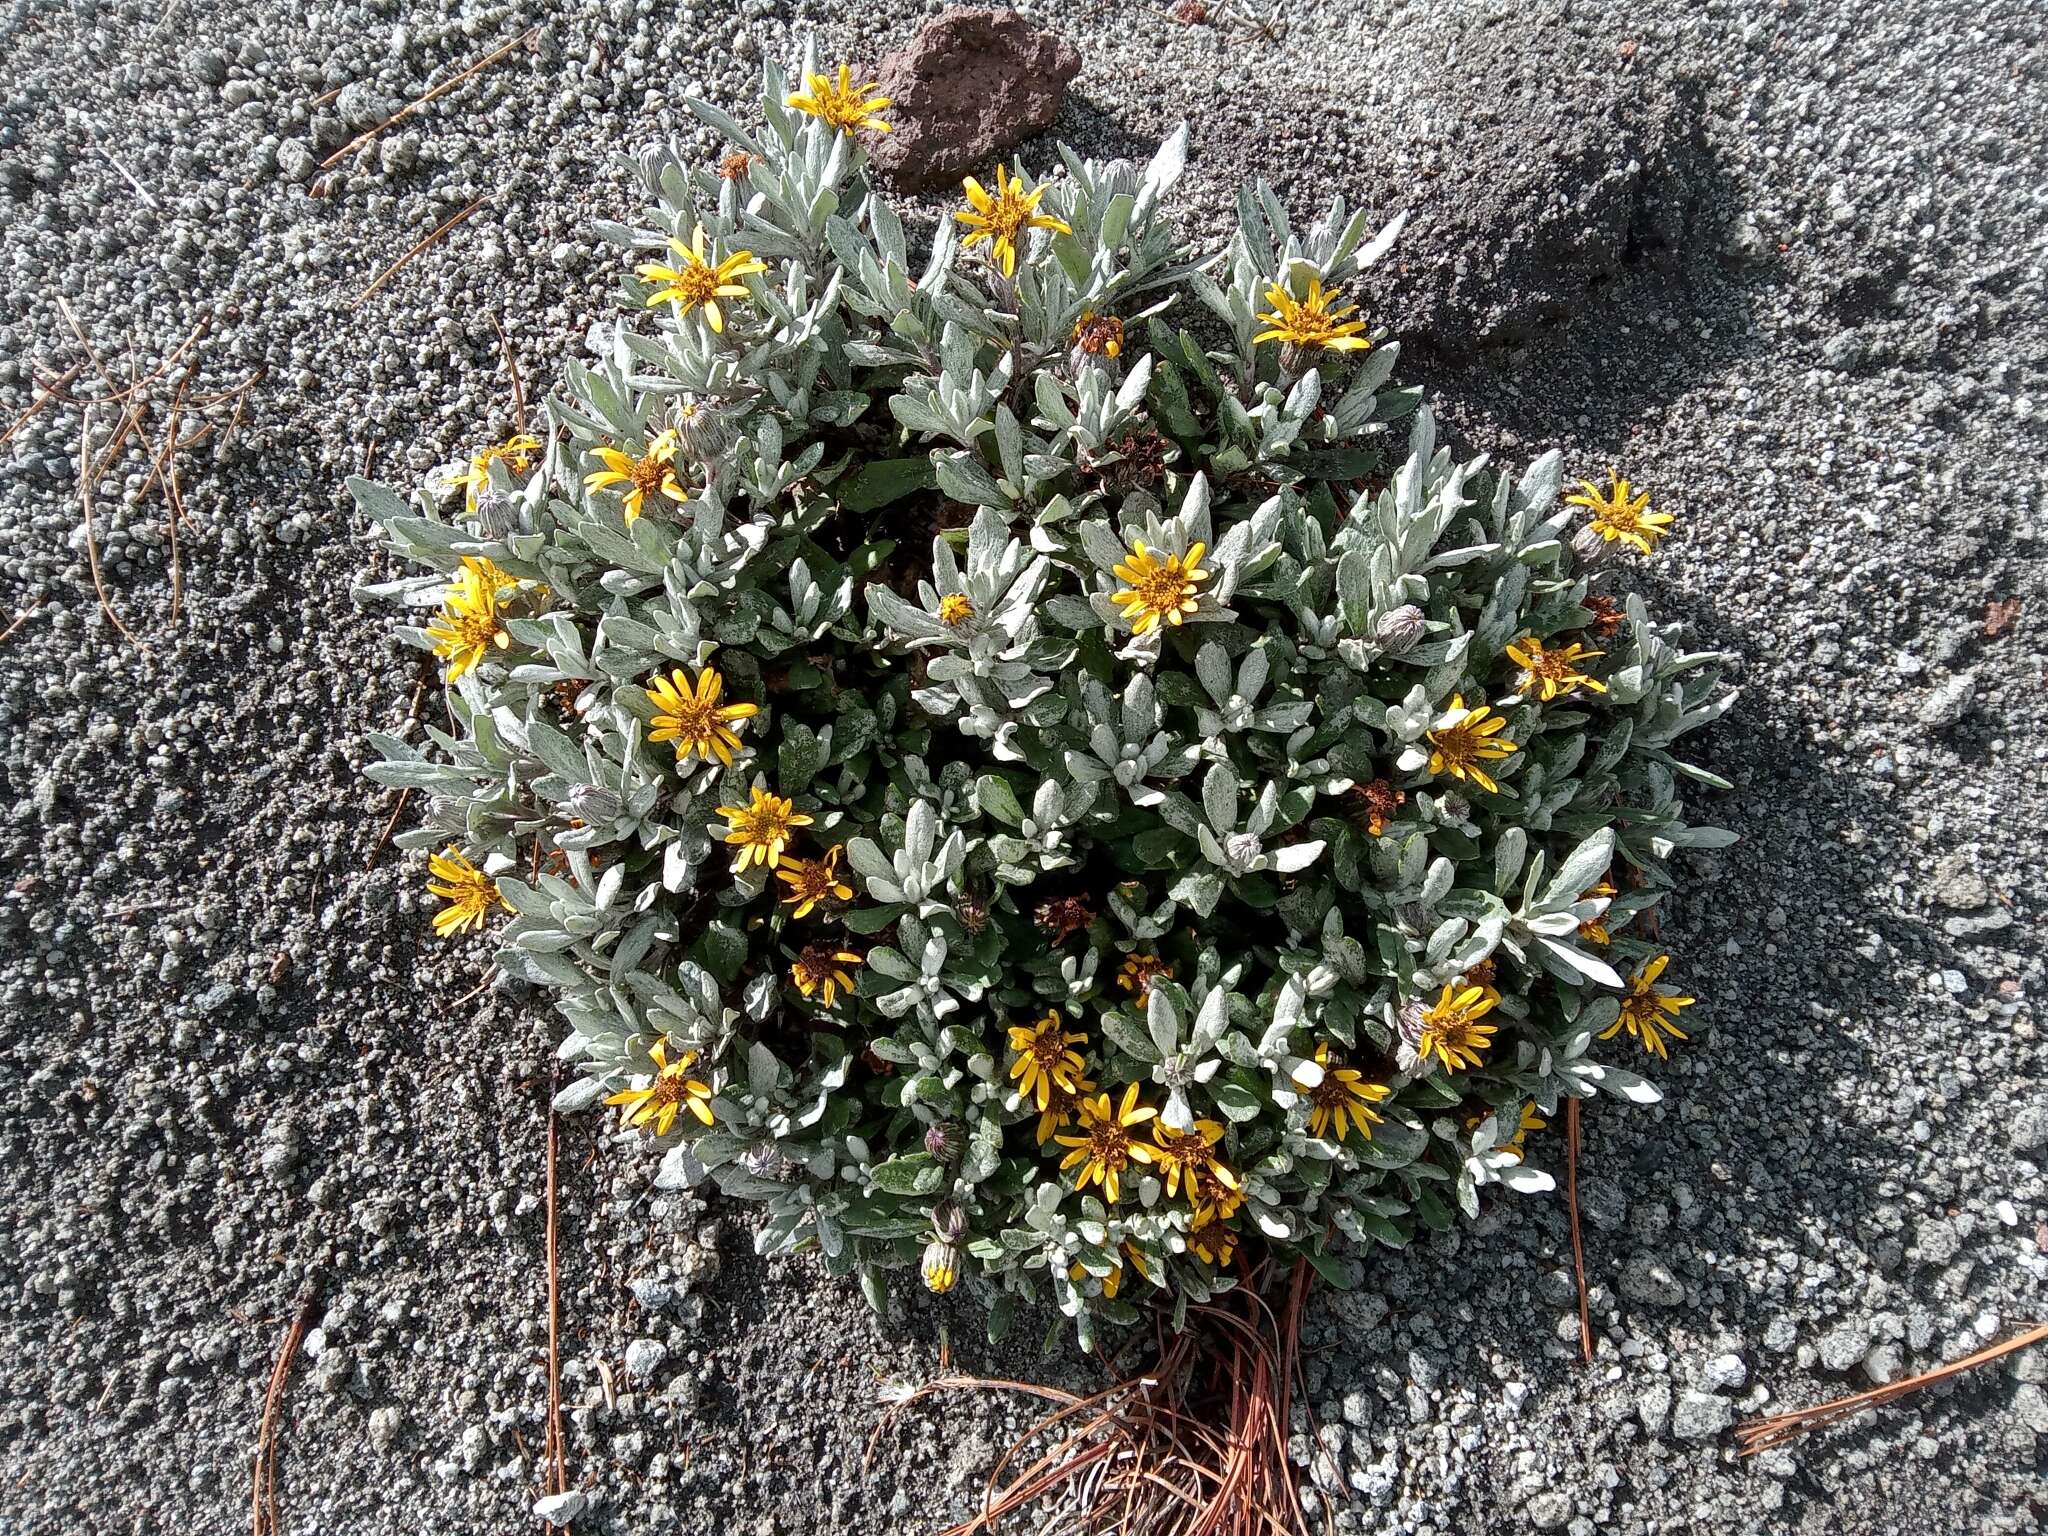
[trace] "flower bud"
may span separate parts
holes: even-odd
[[[514,531],[515,522],[507,496],[495,486],[488,483],[477,489],[470,515],[476,524],[478,532],[489,538],[501,538]]]
[[[960,1127],[951,1123],[935,1123],[926,1128],[924,1135],[924,1149],[934,1158],[949,1165],[958,1160],[964,1141]]]
[[[949,1243],[958,1243],[965,1233],[968,1220],[966,1212],[958,1201],[949,1198],[939,1202],[934,1208],[932,1214],[934,1230],[938,1238]]]
[[[1581,561],[1589,563],[1596,561],[1606,552],[1606,542],[1595,527],[1589,524],[1580,529],[1572,538],[1572,549]]]
[[[727,414],[716,400],[683,396],[671,409],[670,417],[683,458],[699,463],[711,461],[723,454],[731,444]]]
[[[570,794],[569,805],[573,813],[588,825],[609,824],[619,816],[623,808],[622,798],[615,792],[602,786],[585,784],[577,786]]]
[[[940,1238],[934,1238],[925,1248],[921,1264],[921,1276],[926,1287],[935,1294],[943,1294],[952,1289],[958,1278],[960,1254],[957,1246]]]
[[[1394,656],[1403,655],[1414,647],[1424,635],[1426,626],[1423,610],[1412,604],[1404,604],[1383,615],[1375,627],[1375,642],[1388,654]]]
[[[1397,1026],[1402,1040],[1412,1049],[1418,1048],[1422,1039],[1424,1027],[1425,1004],[1420,999],[1411,999],[1403,1004],[1397,1015]]]

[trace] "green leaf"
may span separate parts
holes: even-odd
[[[857,513],[871,511],[919,491],[935,489],[937,485],[936,471],[929,455],[910,458],[898,458],[871,461],[839,484],[840,503],[848,510]]]
[[[782,737],[778,750],[778,793],[787,796],[801,794],[808,788],[816,774],[824,765],[825,752],[820,745],[817,733],[801,722],[784,720],[781,730]]]
[[[842,921],[847,929],[857,934],[870,935],[880,932],[891,925],[909,909],[902,904],[883,904],[872,907],[854,908],[843,914]]]
[[[1024,811],[1013,788],[1005,778],[995,774],[985,774],[976,781],[976,801],[982,812],[1012,827],[1020,826],[1024,819]]]
[[[1160,424],[1169,435],[1186,443],[1198,441],[1202,434],[1201,426],[1194,414],[1186,387],[1174,365],[1162,358],[1155,367],[1147,392],[1149,401]]]
[[[1359,1276],[1355,1267],[1332,1253],[1305,1248],[1296,1250],[1325,1281],[1337,1290],[1350,1290],[1356,1288]]]
[[[724,922],[715,920],[706,924],[696,949],[704,966],[726,984],[730,985],[737,981],[748,957],[748,945],[744,933]]]
[[[1162,1059],[1146,1030],[1119,1011],[1109,1011],[1102,1016],[1100,1026],[1102,1033],[1127,1054],[1144,1064],[1157,1065]]]
[[[889,1194],[910,1197],[928,1195],[937,1191],[945,1180],[945,1168],[931,1154],[920,1150],[898,1156],[876,1165],[869,1170],[869,1180],[875,1188]]]
[[[1239,1067],[1208,1084],[1209,1095],[1220,1111],[1233,1123],[1243,1123],[1256,1118],[1266,1106],[1265,1096],[1256,1089],[1249,1074]]]

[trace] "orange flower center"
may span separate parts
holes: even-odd
[[[1091,1158],[1111,1171],[1120,1171],[1128,1162],[1130,1136],[1122,1126],[1113,1122],[1098,1122],[1089,1128]]]
[[[1043,1070],[1049,1073],[1053,1068],[1061,1063],[1067,1048],[1064,1033],[1056,1024],[1041,1029],[1033,1037],[1030,1048],[1030,1054],[1035,1063]]]
[[[1151,611],[1163,614],[1178,611],[1194,585],[1178,566],[1163,565],[1142,576],[1135,586],[1143,606]]]
[[[454,613],[447,616],[447,626],[465,647],[483,649],[493,644],[501,627],[495,615]]]
[[[1456,767],[1466,767],[1480,760],[1480,748],[1485,739],[1468,724],[1461,724],[1429,733],[1431,740],[1447,764]]]
[[[835,882],[832,871],[821,861],[803,861],[794,872],[798,877],[792,887],[793,893],[801,899],[821,899],[829,895]]]
[[[1328,1071],[1320,1083],[1308,1091],[1311,1102],[1321,1109],[1333,1109],[1346,1106],[1356,1095],[1346,1083],[1339,1080],[1334,1071]]]
[[[685,308],[703,304],[714,298],[719,284],[716,272],[712,267],[686,259],[671,284]]]

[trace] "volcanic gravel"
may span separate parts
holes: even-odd
[[[1738,1461],[1732,1424],[1934,1367],[2048,1315],[2048,1107],[2039,1017],[2048,715],[2039,521],[2044,493],[2044,24],[2038,4],[1796,0],[1279,6],[1269,29],[1086,0],[1032,8],[1085,58],[1058,132],[1085,153],[1140,155],[1184,116],[1194,136],[1182,214],[1213,244],[1241,175],[1266,174],[1304,219],[1335,189],[1415,222],[1363,298],[1409,340],[1402,376],[1428,387],[1461,446],[1516,463],[1558,446],[1575,474],[1627,473],[1679,522],[1639,579],[1654,605],[1740,657],[1741,704],[1696,750],[1737,787],[1695,805],[1742,836],[1664,910],[1675,980],[1700,998],[1655,1110],[1587,1109],[1580,1187],[1597,1359],[1581,1365],[1563,1200],[1507,1197],[1453,1236],[1368,1258],[1359,1288],[1312,1304],[1301,1451],[1345,1531],[2025,1531],[2047,1515],[2048,1350],[2022,1355],[1792,1448]],[[615,257],[586,227],[636,206],[623,156],[664,134],[712,151],[678,101],[697,90],[746,116],[759,63],[815,30],[827,56],[876,60],[924,14],[904,3],[410,5],[15,0],[0,28],[0,432],[32,406],[36,377],[67,382],[0,450],[1,626],[0,774],[0,1531],[238,1529],[270,1365],[302,1302],[312,1323],[282,1405],[277,1499],[291,1532],[532,1529],[545,1404],[544,1154],[554,1025],[537,997],[485,987],[482,942],[435,943],[416,863],[378,844],[397,801],[360,778],[366,731],[411,731],[440,706],[429,669],[350,588],[392,572],[341,485],[364,467],[404,480],[511,430],[515,402],[492,320],[510,337],[530,409],[615,300]],[[988,1349],[974,1302],[903,1293],[885,1319],[808,1264],[757,1262],[747,1208],[652,1191],[650,1163],[580,1116],[560,1125],[562,1381],[578,1531],[912,1532],[966,1513],[1028,1408],[973,1396],[917,1404],[876,1430],[884,1385],[956,1366],[1087,1385],[1097,1367],[1035,1337]],[[321,176],[317,167],[358,132],[532,26],[532,39]],[[92,547],[131,644],[102,615],[89,565],[79,458],[149,404],[92,489]],[[180,522],[152,469],[177,405]],[[359,301],[390,264],[479,197],[471,215]],[[1555,1127],[1531,1159],[1559,1168]]]

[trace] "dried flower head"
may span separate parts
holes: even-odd
[[[1618,633],[1626,620],[1625,609],[1612,598],[1602,593],[1588,593],[1579,604],[1590,616],[1587,627],[1596,636],[1607,639]]]
[[[1351,816],[1372,837],[1380,837],[1408,799],[1405,792],[1385,778],[1376,778],[1365,784],[1354,786],[1349,792]]]
[[[1037,907],[1036,922],[1051,938],[1054,943],[1062,942],[1074,933],[1086,929],[1093,920],[1094,912],[1080,897],[1068,896],[1046,902]]]
[[[1172,966],[1154,954],[1146,953],[1133,953],[1126,958],[1119,970],[1117,982],[1126,991],[1132,993],[1140,1004],[1148,1000],[1153,979],[1162,975],[1172,977]]]
[[[1105,357],[1113,359],[1120,357],[1124,344],[1124,326],[1120,319],[1111,315],[1098,315],[1094,310],[1084,310],[1073,329],[1073,340],[1076,347],[1084,355]]]

